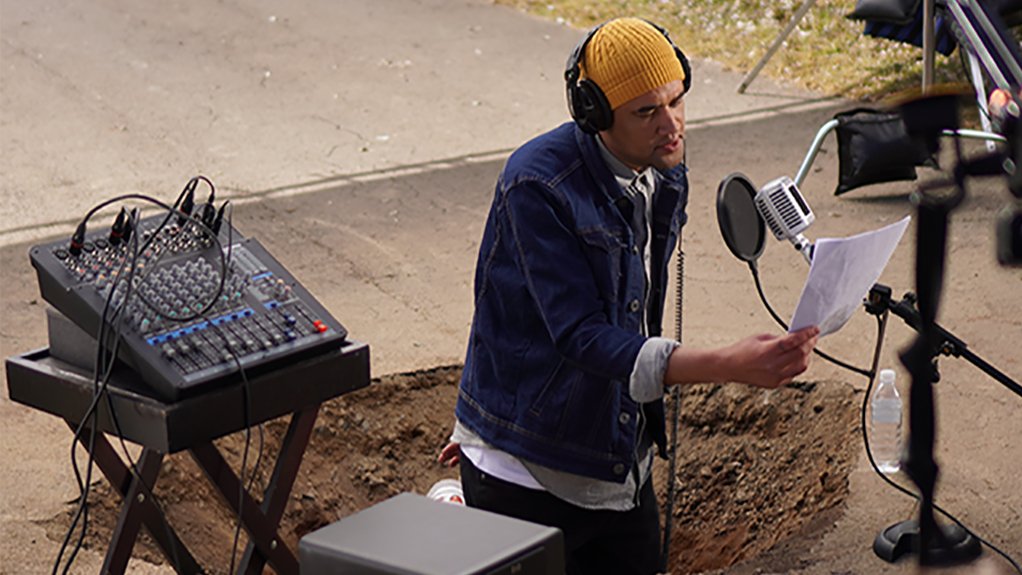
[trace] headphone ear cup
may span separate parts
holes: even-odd
[[[578,87],[577,82],[569,82],[567,85],[567,94],[568,106],[571,117],[581,126],[585,120],[584,109]]]
[[[585,132],[594,133],[609,129],[613,123],[613,112],[605,95],[598,85],[588,79],[584,79],[579,82],[576,90],[578,98],[576,103],[579,105],[575,108],[577,113],[576,120]]]

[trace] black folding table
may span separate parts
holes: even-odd
[[[165,455],[186,449],[246,530],[250,541],[239,563],[238,573],[261,573],[267,563],[279,574],[298,574],[297,555],[279,537],[278,528],[322,402],[369,385],[369,345],[349,341],[339,348],[250,377],[247,383],[236,382],[169,404],[151,396],[136,374],[126,368],[116,369],[107,391],[110,400],[99,401],[94,421],[98,432],[91,452],[96,465],[123,499],[120,513],[101,573],[124,573],[140,528],[143,524],[178,573],[196,573],[204,571],[150,498]],[[93,373],[53,357],[48,347],[6,359],[9,395],[12,400],[62,418],[73,429],[77,429],[94,398]],[[241,487],[241,481],[214,444],[215,439],[287,414],[291,420],[260,503]],[[126,440],[144,447],[135,466],[138,475],[120,458],[107,438],[119,434]],[[88,450],[88,428],[79,436],[81,445]]]

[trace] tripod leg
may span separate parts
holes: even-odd
[[[767,63],[777,51],[815,2],[815,0],[804,0],[790,22],[782,32],[777,36],[772,44],[764,55],[751,71],[746,74],[737,90],[739,94],[744,93],[748,87]]]

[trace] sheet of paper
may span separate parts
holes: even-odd
[[[790,323],[790,332],[812,325],[819,325],[821,337],[839,330],[862,305],[864,298],[881,274],[903,235],[911,219],[907,217],[897,222],[877,230],[845,238],[827,238],[818,240],[815,244],[812,262],[801,296]]]

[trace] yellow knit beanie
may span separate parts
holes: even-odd
[[[612,110],[632,99],[675,80],[685,80],[685,73],[671,43],[661,32],[644,20],[636,18],[619,18],[603,24],[589,42],[581,65],[583,78],[587,78],[599,86],[605,95]]]

